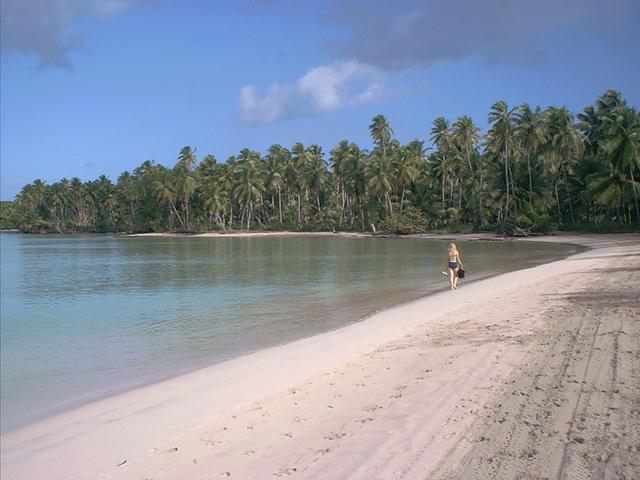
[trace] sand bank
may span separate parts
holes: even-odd
[[[273,478],[278,477],[332,479],[515,478],[640,478],[640,236],[544,237],[548,241],[578,242],[594,249],[567,259],[473,283],[464,283],[456,292],[444,292],[381,312],[355,325],[246,356],[89,405],[8,434],[2,438],[2,479],[110,478],[123,479]]]
[[[292,236],[325,237],[331,236],[346,237],[368,237],[373,236],[369,233],[353,232],[304,232],[288,231],[256,232],[230,231],[232,232],[211,232],[187,234],[181,233],[167,233],[169,232],[127,234],[130,237],[194,237],[199,238],[236,237],[281,237]]]

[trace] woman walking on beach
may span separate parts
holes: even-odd
[[[457,288],[457,283],[459,278],[458,273],[460,268],[463,268],[463,264],[460,257],[460,254],[455,244],[456,243],[450,243],[448,250],[448,260],[449,278],[452,291]]]

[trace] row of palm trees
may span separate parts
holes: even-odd
[[[438,116],[427,133],[431,147],[416,139],[403,146],[396,140],[388,118],[377,114],[368,127],[375,147],[370,152],[344,139],[326,156],[320,146],[295,143],[290,149],[274,144],[264,155],[246,148],[220,164],[211,154],[198,161],[195,148],[183,147],[172,169],[147,160],[132,172],[123,172],[114,184],[106,176],[84,183],[77,178],[64,179],[49,186],[38,180],[24,187],[10,207],[11,223],[24,231],[178,231],[189,232],[216,229],[380,230],[401,231],[398,226],[410,222],[414,231],[435,228],[463,229],[540,230],[556,227],[638,225],[640,221],[637,178],[640,174],[640,118],[637,111],[627,105],[620,92],[608,91],[575,118],[565,107],[533,108],[526,104],[512,107],[502,100],[491,106],[486,136],[468,115],[453,122]]]

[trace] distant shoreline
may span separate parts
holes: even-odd
[[[618,237],[626,235],[640,235],[640,232],[615,232],[587,233],[579,231],[563,231],[546,234],[538,234],[526,236],[508,236],[490,232],[464,233],[455,233],[440,231],[433,231],[411,234],[404,234],[338,231],[293,231],[289,230],[277,231],[230,231],[226,232],[214,231],[194,233],[172,232],[152,232],[138,233],[116,232],[79,232],[59,233],[55,232],[39,233],[27,233],[14,229],[0,230],[0,233],[11,233],[37,236],[42,235],[60,236],[91,235],[111,235],[123,237],[160,238],[228,238],[277,237],[332,237],[355,238],[418,238],[438,240],[471,240],[494,241],[519,241],[559,243],[575,243],[580,244],[585,239],[609,236]]]

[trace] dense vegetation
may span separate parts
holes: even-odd
[[[501,100],[492,106],[488,118],[490,129],[484,137],[471,118],[464,115],[452,123],[441,117],[435,119],[427,134],[434,147],[425,149],[424,141],[416,140],[402,146],[395,138],[388,120],[382,115],[375,116],[369,128],[375,147],[369,152],[344,139],[326,157],[320,146],[295,143],[290,149],[274,144],[265,155],[247,149],[219,164],[211,154],[197,161],[195,149],[183,147],[172,169],[147,160],[131,172],[122,173],[115,184],[105,176],[86,183],[75,177],[47,185],[39,179],[24,187],[11,204],[2,204],[2,227],[29,232],[102,232],[195,231],[236,229],[293,230],[368,230],[406,233],[445,228],[449,230],[497,230],[508,233],[556,229],[637,230],[640,223],[638,196],[640,189],[640,116],[616,91],[608,91],[575,118],[565,107],[531,108],[526,104],[513,108]]]

